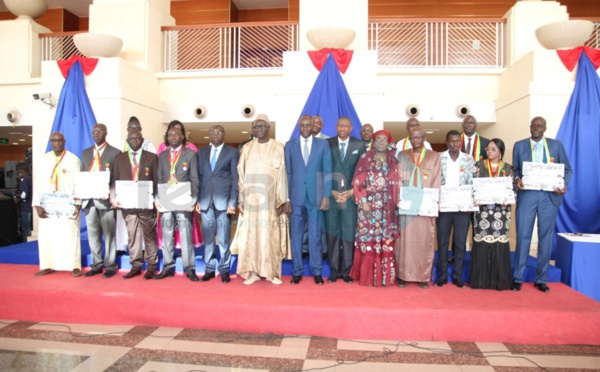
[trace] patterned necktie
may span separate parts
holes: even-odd
[[[468,137],[468,142],[467,146],[466,151],[467,154],[471,154],[472,156],[471,149],[471,140],[473,139],[469,138]]]
[[[211,167],[211,171],[214,171],[215,166],[217,158],[217,148],[214,148],[213,153],[213,155],[210,162]]]
[[[305,139],[304,142],[305,142],[303,148],[303,157],[305,166],[307,165],[309,156],[309,151],[307,143],[308,143],[308,139]]]
[[[340,146],[341,144],[340,153],[340,157],[342,161],[344,161],[345,155],[345,149],[346,143],[341,143]]]
[[[134,166],[135,167],[137,168],[138,166],[137,160],[136,155],[137,157],[137,152],[133,152],[132,154]]]

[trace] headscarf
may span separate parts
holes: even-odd
[[[377,136],[380,135],[384,135],[386,136],[388,140],[388,144],[394,144],[394,141],[392,136],[390,132],[382,129],[374,133],[373,132],[372,138],[373,142]]]

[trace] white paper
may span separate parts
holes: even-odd
[[[402,215],[438,216],[439,206],[439,189],[434,188],[401,187],[401,200],[400,205],[404,204],[409,206],[409,209],[399,209],[398,213]],[[409,201],[409,205],[405,203]]]
[[[103,171],[101,172],[78,172],[74,174],[74,179],[75,189],[74,193],[76,198],[81,199],[95,199],[108,198],[110,190],[109,184],[110,182],[110,171]]]
[[[564,164],[556,163],[523,162],[523,168],[522,172],[523,176],[522,180],[525,190],[538,190],[554,192],[556,189],[564,187]]]
[[[456,186],[450,187],[446,186],[442,186],[440,190],[440,212],[456,212],[461,211],[465,212],[470,211],[478,211],[479,207],[474,204],[473,195],[473,185],[463,185],[461,186]]]
[[[162,209],[158,212],[173,211],[186,211],[191,209],[193,201],[191,193],[191,182],[182,182],[174,184],[158,184],[158,200],[162,207]]]
[[[474,195],[475,201],[478,205],[501,204],[515,204],[515,196],[513,188],[513,181],[511,177],[496,177],[494,178],[474,178],[473,181]]]
[[[63,192],[49,192],[47,193],[42,193],[40,196],[40,204],[45,210],[49,217],[58,218],[69,218],[73,216],[75,209],[74,199],[72,194]]]
[[[153,204],[154,200],[153,195],[153,181],[116,181],[115,186],[116,200],[121,204],[121,208],[126,209],[153,209]]]

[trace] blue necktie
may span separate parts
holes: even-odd
[[[214,171],[215,166],[217,158],[217,149],[216,147],[213,151],[213,155],[210,162],[211,167],[211,171]]]
[[[307,145],[308,141],[309,140],[304,140],[303,154],[303,158],[305,166],[307,165],[309,156],[309,150]]]
[[[340,157],[342,161],[344,161],[345,155],[345,147],[346,143],[341,143],[340,146],[341,144],[340,153]]]

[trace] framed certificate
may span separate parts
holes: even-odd
[[[446,186],[442,186],[440,190],[440,212],[478,211],[479,207],[474,204],[473,195],[473,185],[464,185],[462,186],[456,186],[450,187]]]
[[[440,190],[436,188],[401,187],[401,200],[398,212],[401,215],[407,215],[430,216],[437,217],[439,209],[439,198]]]
[[[115,186],[116,200],[120,203],[122,208],[127,209],[154,209],[153,201],[154,203],[153,192],[153,181],[116,181]]]
[[[74,173],[74,179],[75,189],[74,193],[76,198],[81,199],[93,199],[108,198],[110,190],[109,186],[110,180],[110,172],[106,171],[100,172],[80,172]]]
[[[531,190],[554,191],[558,188],[564,188],[564,164],[553,163],[523,162],[523,179],[522,177],[523,184],[526,190]]]
[[[186,211],[193,207],[193,201],[191,193],[191,182],[182,182],[174,184],[158,184],[158,200],[163,208],[159,212],[170,211]]]
[[[40,196],[40,204],[44,209],[50,217],[57,218],[68,218],[72,217],[75,211],[75,207],[74,198],[72,194],[63,192],[50,192],[46,193],[42,193]]]
[[[477,205],[502,204],[515,204],[515,195],[513,189],[513,181],[511,177],[496,177],[494,178],[474,178],[473,180],[474,198]]]

